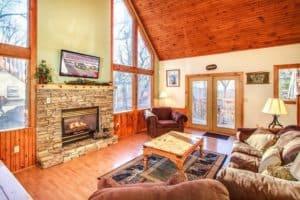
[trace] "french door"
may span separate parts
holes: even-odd
[[[220,133],[230,134],[234,134],[237,128],[242,126],[243,102],[243,78],[242,73],[223,73],[221,74],[216,74],[194,75],[187,76],[187,105],[189,117],[189,127]]]

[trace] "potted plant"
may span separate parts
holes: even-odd
[[[49,66],[47,64],[45,60],[42,60],[38,67],[37,66],[37,70],[35,76],[38,80],[39,84],[44,84],[51,83],[52,81],[51,70]]]

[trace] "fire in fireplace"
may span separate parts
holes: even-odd
[[[62,141],[63,145],[69,144],[77,141],[93,137],[94,133],[99,131],[99,111],[98,107],[94,107],[90,108],[83,108],[73,109],[63,110],[62,113]]]

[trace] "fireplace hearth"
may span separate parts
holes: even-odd
[[[64,146],[68,144],[93,137],[94,133],[99,131],[99,114],[98,107],[93,107],[89,108],[84,108],[72,109],[62,110],[62,145]]]

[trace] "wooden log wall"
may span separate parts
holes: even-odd
[[[3,132],[0,132],[0,158],[11,171],[14,172],[24,169],[31,166],[35,164],[36,158],[36,147],[35,140],[36,142],[35,128],[24,128],[26,129],[15,130]],[[15,153],[14,152],[14,148],[19,145],[19,152]]]

